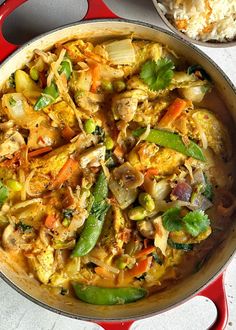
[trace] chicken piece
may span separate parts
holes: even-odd
[[[23,232],[21,229],[10,223],[4,230],[3,234],[2,235],[2,245],[5,250],[10,251],[17,251],[22,250],[26,251],[32,249],[32,245],[35,238],[35,233],[32,229],[28,232]]]
[[[161,98],[156,98],[156,100],[151,102],[148,102],[148,100],[146,100],[141,104],[138,107],[133,119],[133,121],[138,122],[142,126],[146,126],[150,124],[153,127],[157,126],[161,112],[169,105],[170,100],[167,100],[167,98],[163,98],[159,97]]]
[[[30,133],[28,138],[28,142],[27,144],[29,149],[38,149],[47,146],[51,146],[56,147],[62,144],[62,140],[60,132],[58,128],[53,127],[46,125],[38,125],[35,127],[31,127],[30,129]]]
[[[140,71],[140,67],[141,65],[148,60],[154,60],[156,61],[161,58],[163,50],[162,49],[162,45],[158,43],[146,41],[135,41],[131,44],[133,44],[135,51],[135,56],[136,60],[134,65],[124,66],[123,69],[124,72],[126,77],[130,75],[133,75]]]
[[[128,156],[128,159],[131,165],[136,169],[140,171],[144,171],[150,168],[154,168],[158,169],[158,175],[165,175],[172,174],[178,167],[184,163],[186,156],[174,150],[167,148],[160,148],[153,143],[144,142],[139,144],[132,150]]]
[[[115,120],[116,120],[120,119],[126,121],[124,122],[129,122],[133,119],[137,109],[139,103],[145,101],[148,97],[147,93],[146,92],[142,90],[136,89],[137,90],[128,91],[115,95],[112,100],[112,109]]]
[[[44,156],[33,160],[30,165],[31,170],[36,170],[30,182],[30,188],[32,192],[40,193],[44,191],[47,187],[51,180],[51,177],[55,177],[59,172],[71,154],[75,153],[75,158],[84,150],[89,147],[96,142],[96,137],[91,134],[84,135],[80,134],[75,142],[62,146],[54,150],[48,154]]]
[[[215,154],[220,156],[224,159],[229,159],[232,154],[232,146],[230,140],[229,135],[226,129],[214,113],[208,110],[204,109],[200,109],[192,112],[192,118],[195,123],[199,135],[204,134],[207,140],[207,145],[213,150]]]
[[[31,254],[29,258],[28,258],[30,266],[34,269],[33,270],[36,274],[40,282],[44,283],[42,284],[46,284],[48,283],[50,278],[54,272],[54,250],[49,244],[47,247],[43,246],[40,252],[36,254]]]
[[[79,161],[81,168],[85,168],[88,166],[96,167],[100,166],[100,162],[105,160],[106,147],[102,145],[97,145],[97,146],[90,148],[83,153],[79,156]]]
[[[17,131],[12,129],[10,129],[6,131],[2,138],[3,141],[0,144],[0,157],[4,157],[5,156],[14,154],[16,151],[20,150],[20,149],[25,143],[23,136]]]
[[[75,114],[72,108],[64,101],[60,101],[60,102],[55,103],[43,109],[44,112],[52,119],[54,124],[61,128],[65,126],[73,127],[76,126],[77,122]]]
[[[91,92],[85,91],[79,90],[81,91],[77,91],[75,95],[75,100],[76,104],[84,110],[88,112],[93,113],[98,112],[96,111],[100,110],[101,103],[104,102],[104,95],[102,94],[96,94]]]
[[[74,71],[72,74],[72,76],[69,82],[69,87],[73,92],[74,94],[79,91],[85,91],[89,92],[91,88],[92,82],[92,74],[88,66],[88,69],[85,71],[78,72]],[[84,64],[86,65],[85,62]]]
[[[123,245],[128,242],[130,234],[130,225],[129,221],[126,221],[122,213],[121,209],[117,206],[112,205],[112,209],[108,214],[106,218],[101,236],[100,243],[101,246],[105,248],[106,251],[112,253],[112,255],[120,254],[122,250]]]

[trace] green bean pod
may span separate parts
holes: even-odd
[[[38,111],[55,102],[55,101],[59,95],[58,87],[57,86],[53,80],[51,84],[51,85],[46,87],[43,91],[41,95],[38,99],[34,106],[34,111]],[[66,59],[62,61],[60,69],[58,71],[60,75],[65,74],[67,80],[69,79],[72,72],[72,67],[71,62],[67,57]]]
[[[87,303],[98,305],[117,305],[134,302],[146,296],[147,292],[145,289],[141,288],[128,287],[118,288],[110,288],[91,286],[79,283],[73,283],[73,287],[75,291],[76,296],[81,300]]]
[[[98,179],[94,187],[93,196],[94,197],[93,204],[91,209],[90,214],[86,221],[82,232],[72,253],[71,257],[76,257],[83,256],[87,254],[94,248],[101,233],[105,219],[106,214],[110,206],[105,200],[108,194],[108,186],[107,181],[105,175],[103,171],[101,171],[98,177]]]
[[[143,140],[157,144],[161,146],[169,148],[177,151],[183,154],[194,158],[199,160],[204,161],[206,160],[201,148],[194,142],[190,140],[188,144],[186,145],[183,141],[180,135],[170,132],[162,130],[155,129],[151,129],[149,135]],[[142,135],[145,132],[145,128],[141,128],[134,131],[133,132],[133,136],[138,137]]]

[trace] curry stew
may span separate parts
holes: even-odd
[[[120,304],[134,301],[161,289],[192,272],[201,271],[201,266],[219,243],[230,223],[231,216],[235,210],[235,198],[232,192],[233,182],[233,160],[227,113],[208,74],[195,63],[189,63],[161,44],[152,42],[128,39],[112,40],[97,44],[81,40],[74,40],[56,44],[54,48],[46,52],[36,49],[30,62],[23,68],[14,72],[1,90],[0,117],[0,219],[1,247],[8,254],[22,261],[27,273],[59,294],[74,294],[83,301],[94,304]]]

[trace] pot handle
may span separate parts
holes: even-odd
[[[6,0],[0,7],[0,54],[0,63],[18,47],[19,46],[10,43],[5,39],[2,33],[2,27],[5,20],[9,14],[13,11],[19,6],[25,2],[27,0]]]
[[[105,330],[129,330],[131,326],[134,322],[134,321],[130,320],[132,321],[118,322],[95,322],[99,325]]]
[[[101,18],[119,18],[116,14],[111,11],[103,1],[104,0],[87,0],[88,2],[88,9],[86,14],[83,19],[83,20],[87,20]]]
[[[211,327],[210,329],[213,330],[224,330],[227,324],[228,318],[228,309],[227,300],[225,292],[224,281],[224,273],[217,277],[214,281],[214,282],[201,291],[198,295],[201,296],[205,296],[205,297],[210,299],[215,305],[217,309],[217,318],[215,322]]]

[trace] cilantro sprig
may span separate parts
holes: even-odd
[[[169,86],[174,74],[173,69],[175,68],[174,64],[170,59],[166,58],[160,58],[158,61],[150,60],[144,63],[141,69],[140,76],[142,80],[146,83],[151,90],[162,90]]]
[[[163,223],[164,228],[169,231],[177,231],[184,230],[194,237],[197,237],[198,235],[206,230],[210,224],[210,221],[208,217],[204,212],[205,211],[199,210],[191,211],[188,213],[183,217],[181,217],[180,213],[181,209],[177,207],[175,207],[168,210],[162,215]]]

